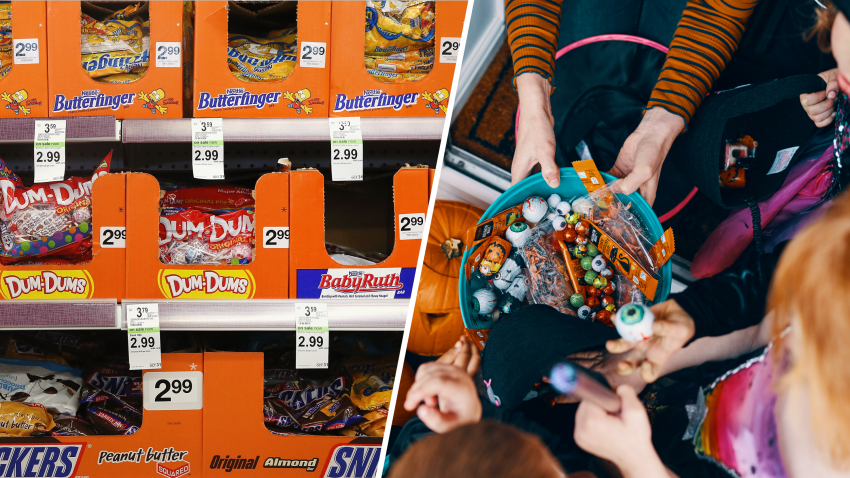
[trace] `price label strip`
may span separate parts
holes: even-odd
[[[399,220],[399,236],[400,240],[407,240],[422,239],[424,235],[425,215],[424,213],[416,213],[414,214],[401,214],[398,216]]]
[[[14,64],[18,65],[35,64],[40,64],[40,57],[39,38],[34,38],[32,39],[13,39],[13,50],[14,54],[13,58]]]
[[[149,372],[144,374],[143,383],[143,402],[145,410],[198,410],[203,408],[203,373],[198,371],[184,371],[180,372]]]
[[[65,154],[66,120],[35,120],[34,139],[34,182],[39,183],[59,181],[64,180],[65,172]]]
[[[332,181],[342,181],[363,180],[363,144],[360,120],[359,116],[349,118],[329,118],[329,125],[331,140],[331,155]]]
[[[130,366],[130,370],[153,369],[162,368],[159,321],[158,304],[151,304],[135,304],[127,306],[128,347]]]
[[[440,63],[457,63],[461,38],[453,37],[440,37]]]
[[[192,162],[194,178],[199,179],[224,179],[223,132],[223,122],[221,118],[194,118],[192,122]]]
[[[100,243],[102,248],[126,248],[126,227],[100,227]]]
[[[325,42],[310,42],[302,41],[301,44],[300,67],[317,68],[325,68],[327,47]]]
[[[290,232],[289,227],[263,227],[263,235],[262,248],[280,248],[289,249],[289,244]]]
[[[155,51],[156,55],[156,67],[159,68],[167,67],[174,68],[178,68],[182,66],[181,46],[181,42],[156,42],[156,47]]]
[[[327,303],[310,303],[296,302],[296,369],[328,369],[329,332],[327,309]]]

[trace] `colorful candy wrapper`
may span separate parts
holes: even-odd
[[[379,1],[367,0],[366,19],[365,52],[370,54],[385,53],[396,53],[434,46],[435,22],[435,5],[433,1],[413,1],[409,2],[386,0]]]
[[[390,356],[374,358],[365,357],[353,359],[345,365],[353,380],[351,395],[352,402],[362,410],[373,410],[384,407],[389,403],[395,378],[395,372],[397,365],[396,361]]]
[[[7,2],[2,2],[4,3],[0,3],[0,20],[12,20],[12,7],[11,3]]]
[[[539,226],[532,229],[532,234],[523,247],[521,253],[526,264],[529,283],[529,287],[526,297],[530,303],[548,305],[565,314],[576,316],[576,312],[570,305],[569,298],[574,292],[569,280],[569,274],[562,258],[560,249],[555,238],[545,226]]]
[[[434,59],[426,60],[395,60],[391,59],[387,56],[379,55],[365,55],[365,65],[368,70],[378,70],[383,72],[398,73],[413,73],[426,74],[430,72],[434,64]]]
[[[89,76],[96,79],[102,77],[116,74],[133,72],[143,74],[149,66],[150,60],[149,37],[145,37],[138,45],[139,47],[138,51],[134,48],[133,50],[92,54],[83,54],[81,58],[83,68],[86,70]]]
[[[120,73],[118,74],[110,75],[98,78],[98,81],[105,83],[122,83],[131,83],[136,81],[140,79],[142,75],[135,73]]]
[[[241,209],[254,207],[255,203],[252,190],[247,188],[228,186],[204,186],[200,187],[166,190],[160,201],[160,208],[189,208],[204,212],[208,212],[225,209]]]
[[[246,35],[236,34],[228,36],[228,46],[232,48],[242,49],[260,54],[275,54],[284,52],[294,54],[297,50],[297,30],[293,28],[291,29],[277,30],[270,32],[264,37],[257,37]]]
[[[13,436],[18,437],[25,436],[29,436],[37,433],[46,432],[54,428],[55,424],[51,414],[46,411],[42,406],[25,402],[21,403],[14,401],[4,401],[0,403],[0,436]]]
[[[111,150],[98,166],[90,179],[72,177],[64,181],[38,184],[25,188],[19,178],[0,159],[0,191],[3,199],[0,211],[0,236],[2,243],[0,254],[0,263],[9,264],[47,255],[69,253],[80,254],[80,245],[91,238],[92,226],[91,191],[96,179],[109,172],[112,154]],[[81,249],[90,251],[90,245]]]
[[[255,53],[261,49],[255,48],[236,48],[228,47],[228,56],[227,61],[231,72],[237,73],[244,79],[255,82],[272,81],[279,81],[285,79],[295,70],[297,55],[286,53]]]
[[[39,405],[54,413],[66,413],[75,414],[79,408],[82,385],[81,370],[51,362],[11,359],[0,359],[0,376],[4,377],[0,383],[5,399]]]
[[[192,209],[188,209],[176,214],[160,217],[160,260],[165,264],[195,265],[199,264],[222,265],[249,264],[253,258],[254,238],[254,209],[241,209],[217,216]]]

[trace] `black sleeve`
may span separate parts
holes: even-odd
[[[787,242],[777,245],[773,252],[756,256],[717,275],[709,278],[697,280],[681,293],[671,295],[669,299],[674,299],[695,320],[695,334],[692,340],[708,336],[720,336],[758,324],[764,317],[769,286],[778,260]]]

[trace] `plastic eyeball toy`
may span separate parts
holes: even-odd
[[[592,257],[596,257],[600,253],[598,249],[594,244],[590,243],[588,243],[588,255]]]
[[[555,207],[555,212],[559,215],[566,216],[571,210],[570,204],[568,202],[564,201],[560,201]]]
[[[600,275],[606,278],[607,279],[611,278],[613,275],[613,273],[611,269],[609,268],[604,268],[601,272],[600,270]]]
[[[601,273],[606,267],[606,262],[603,256],[597,255],[592,259],[591,264],[591,268],[595,271]]]
[[[618,311],[614,317],[614,323],[617,331],[621,337],[630,342],[636,343],[650,338],[653,334],[652,330],[654,321],[654,315],[649,308],[641,304],[627,304]]]
[[[488,315],[493,311],[497,303],[496,295],[491,291],[487,289],[479,289],[473,293],[473,310],[480,315]]]
[[[552,210],[555,210],[558,204],[562,201],[561,197],[557,194],[552,193],[547,200],[547,203]]]
[[[536,196],[533,196],[526,199],[523,203],[522,210],[523,218],[531,223],[539,223],[548,213],[548,203],[540,197]]]
[[[599,289],[603,289],[607,284],[607,279],[601,276],[597,276],[592,282],[593,286]]]
[[[586,271],[593,269],[594,269],[593,264],[593,263],[595,259],[590,257],[591,256],[586,256],[581,259],[580,264],[582,268]]]
[[[577,311],[578,317],[583,320],[585,320],[589,318],[592,312],[590,308],[586,305],[580,307]]]
[[[552,220],[552,225],[555,230],[560,231],[565,230],[567,225],[567,223],[564,217],[560,216],[555,216]]]
[[[573,214],[569,215],[566,219],[568,223],[575,225],[578,223],[581,217],[580,213],[574,212]]]
[[[598,278],[598,274],[597,272],[592,270],[588,270],[585,274],[584,278],[585,282],[589,284],[593,284],[596,279]]]
[[[505,233],[505,237],[516,249],[521,249],[532,234],[531,229],[528,225],[522,222],[513,222]]]

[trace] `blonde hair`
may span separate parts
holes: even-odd
[[[838,10],[833,3],[828,0],[821,0],[826,8],[816,8],[816,24],[803,35],[805,42],[816,36],[818,46],[822,52],[827,53],[831,52],[831,33],[832,27],[838,12]]]
[[[778,339],[794,318],[793,339],[795,346],[792,363],[777,385],[780,392],[791,387],[807,386],[811,408],[812,426],[818,441],[817,447],[832,459],[832,465],[843,469],[850,465],[850,347],[850,337],[850,194],[845,192],[836,199],[821,218],[804,229],[786,247],[776,268],[768,300],[768,309],[775,312],[773,336],[777,338],[777,361],[785,357],[783,339]]]

